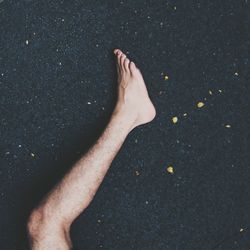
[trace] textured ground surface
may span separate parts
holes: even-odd
[[[72,226],[72,238],[76,249],[137,250],[211,250],[250,249],[250,186],[249,80],[247,76],[249,69],[249,0],[228,1],[174,1],[170,0],[140,1],[16,1],[0,0],[0,165],[0,215],[0,250],[27,249],[25,234],[25,221],[30,210],[80,155],[89,147],[104,128],[115,101],[116,79],[112,49],[118,47],[124,50],[136,62],[143,72],[149,91],[158,113],[157,117],[151,124],[138,128],[130,134],[90,207]],[[168,173],[166,168],[171,165],[175,174]],[[198,101],[206,104],[201,108],[197,108]],[[174,116],[178,117],[178,123],[171,122]]]

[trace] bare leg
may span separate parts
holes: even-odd
[[[88,153],[79,160],[65,176],[43,200],[38,207],[32,213],[29,219],[28,226],[31,248],[35,250],[54,249],[70,249],[72,246],[69,235],[70,227],[72,223],[84,210],[89,204],[93,198],[106,173],[109,168],[112,161],[118,152],[129,132],[137,126],[151,121],[155,116],[155,109],[149,98],[148,93],[142,75],[133,62],[132,62],[119,50],[114,51],[117,58],[118,84],[118,101],[109,123],[102,135]]]

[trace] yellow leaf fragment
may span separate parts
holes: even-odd
[[[167,168],[167,172],[171,174],[175,173],[174,172],[174,168],[172,166],[168,166]]]
[[[164,77],[164,80],[168,80],[169,78],[166,74]]]
[[[202,102],[198,102],[197,105],[198,108],[202,108],[205,104]]]
[[[178,116],[177,118],[176,116],[172,118],[172,121],[174,124],[178,122]]]

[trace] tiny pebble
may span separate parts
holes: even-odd
[[[139,176],[140,175],[139,171],[136,170],[135,172],[136,176]]]
[[[217,91],[220,93],[222,93],[222,90],[220,89]]]
[[[231,128],[231,125],[228,124],[224,126],[227,128]]]
[[[213,94],[211,90],[209,90],[209,94],[212,95]]]
[[[239,73],[237,72],[234,73],[235,76],[239,76]]]
[[[33,157],[35,157],[35,154],[33,153],[29,154]]]
[[[27,39],[25,43],[26,43],[27,46],[29,43],[29,41]]]
[[[241,227],[240,232],[243,232],[245,230],[242,228]]]
[[[186,117],[187,115],[187,113],[184,113],[183,116]]]
[[[168,166],[167,168],[167,172],[169,172],[171,174],[175,173],[174,172],[174,168],[172,166]]]
[[[177,118],[176,116],[172,118],[172,121],[174,124],[178,122],[178,116]]]
[[[87,102],[88,105],[91,105],[91,102]]]
[[[202,102],[198,102],[197,105],[198,108],[202,108],[205,104]]]

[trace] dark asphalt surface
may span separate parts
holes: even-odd
[[[143,73],[151,97],[157,109],[157,117],[152,123],[135,129],[129,136],[107,175],[93,202],[72,226],[72,237],[75,249],[137,250],[250,250],[250,176],[249,83],[250,13],[248,0],[206,1],[163,0],[151,1],[31,1],[0,0],[0,170],[0,250],[28,249],[25,234],[25,225],[28,214],[41,198],[70,167],[73,162],[93,143],[105,126],[115,102],[116,76],[112,50],[118,47],[125,51],[131,59],[135,61]],[[173,166],[174,174],[167,173],[167,166]],[[201,108],[197,108],[198,101],[206,104]],[[178,116],[178,122],[174,124],[171,119]]]

